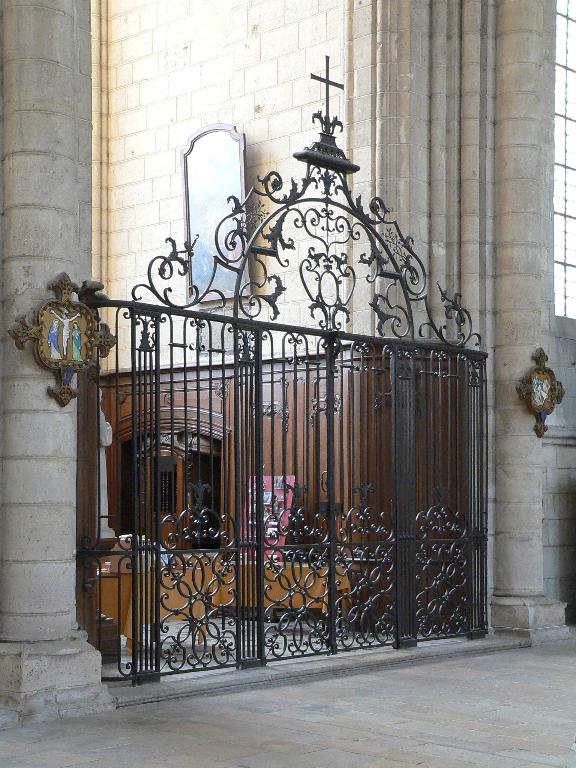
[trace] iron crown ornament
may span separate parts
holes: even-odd
[[[312,121],[320,123],[321,129],[318,141],[304,151],[295,153],[294,158],[321,167],[337,169],[345,174],[354,173],[361,168],[348,159],[343,151],[337,146],[334,134],[337,127],[343,132],[343,124],[337,117],[330,117],[330,87],[334,87],[344,91],[344,85],[330,79],[330,56],[325,56],[326,69],[324,77],[312,73],[310,78],[325,84],[325,113],[319,110],[313,114]]]
[[[555,373],[544,364],[549,360],[542,348],[538,348],[531,358],[537,363],[527,375],[520,380],[516,387],[517,392],[521,400],[525,402],[530,412],[534,414],[536,422],[534,427],[537,437],[542,438],[548,428],[545,422],[548,415],[553,412],[557,404],[561,403],[565,393],[562,383],[556,379]]]
[[[382,198],[375,196],[365,206],[360,195],[353,194],[349,181],[358,168],[337,144],[336,133],[344,128],[340,119],[330,112],[330,89],[345,89],[330,73],[330,59],[326,57],[325,76],[311,74],[312,79],[325,85],[325,108],[312,115],[321,128],[319,140],[293,156],[307,167],[302,178],[285,181],[276,169],[259,178],[243,200],[233,195],[227,198],[232,211],[217,224],[213,240],[213,265],[211,277],[201,285],[194,283],[194,242],[186,242],[181,250],[171,236],[169,254],[157,256],[150,261],[146,280],[132,288],[133,301],[151,300],[169,308],[188,309],[209,304],[212,311],[222,310],[232,318],[293,323],[294,303],[307,304],[311,324],[327,331],[349,331],[353,311],[369,309],[373,335],[393,339],[422,339],[458,348],[481,343],[480,336],[473,331],[471,313],[463,306],[460,293],[451,294],[439,285],[443,318],[436,321],[430,307],[427,269],[415,250],[412,238],[404,235]],[[216,276],[224,268],[236,277],[231,297],[218,288]],[[190,289],[183,299],[182,278],[190,278]],[[362,283],[369,285],[369,291],[357,290]]]
[[[81,293],[81,289],[71,281],[67,273],[61,273],[48,287],[55,292],[57,299],[44,302],[35,313],[35,324],[30,326],[25,317],[19,318],[15,324],[8,332],[18,349],[23,350],[27,341],[34,342],[33,352],[36,360],[40,366],[51,371],[56,379],[56,386],[47,388],[47,392],[63,407],[78,395],[72,384],[74,375],[94,363],[97,356],[106,357],[117,341],[105,323],[98,323],[92,310],[79,300],[74,300],[73,296]],[[100,284],[84,283],[83,288],[90,290],[100,290],[104,287]]]

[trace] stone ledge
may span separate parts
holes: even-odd
[[[565,447],[572,447],[576,446],[576,431],[572,428],[567,428],[558,426],[550,425],[548,430],[543,437],[543,443],[546,445],[555,445]]]
[[[566,640],[574,640],[574,635],[568,626],[550,626],[548,627],[542,627],[526,629],[505,627],[497,629],[497,634],[504,633],[510,636],[514,635],[520,638],[526,638],[531,646],[540,645],[546,643],[554,643]]]
[[[515,636],[490,636],[479,640],[441,640],[421,643],[416,648],[397,650],[389,647],[364,651],[343,652],[334,656],[313,657],[274,663],[267,666],[244,670],[228,669],[186,673],[165,678],[156,683],[149,683],[141,687],[133,686],[125,682],[109,683],[108,687],[118,707],[132,706],[191,696],[205,696],[239,691],[269,685],[289,684],[332,676],[349,676],[399,666],[437,661],[468,655],[482,655],[501,651],[531,647],[531,638]]]

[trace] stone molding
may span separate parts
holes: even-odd
[[[573,429],[557,426],[553,426],[551,425],[543,438],[544,444],[549,445],[556,445],[562,447],[576,447],[576,433]]]
[[[31,722],[77,716],[114,709],[114,702],[107,688],[101,682],[101,655],[85,640],[85,633],[79,632],[72,640],[29,643],[0,643],[0,711],[11,713],[17,722]]]
[[[573,636],[565,622],[565,614],[566,604],[544,595],[526,596],[518,596],[494,595],[492,599],[492,627],[496,633],[512,633],[529,638],[532,645],[569,639]]]

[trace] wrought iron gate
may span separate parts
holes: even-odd
[[[103,654],[106,673],[140,682],[159,675],[224,666],[246,666],[286,658],[484,633],[486,629],[486,403],[485,354],[466,346],[477,338],[459,296],[440,292],[446,319],[438,325],[429,312],[426,270],[382,201],[374,197],[366,211],[347,183],[356,168],[335,144],[336,118],[318,113],[322,128],[319,142],[296,157],[306,163],[305,178],[286,187],[277,171],[266,175],[244,201],[231,198],[232,212],[216,229],[213,279],[202,292],[193,284],[194,254],[191,244],[151,260],[146,281],[134,289],[131,301],[115,301],[88,289],[83,297],[117,336],[115,355],[83,387],[83,474],[79,487],[79,566],[80,621]],[[236,273],[236,290],[230,298],[217,289],[217,274],[222,268]],[[368,329],[363,335],[346,332],[351,321]],[[306,306],[314,322],[308,328],[299,317]]]

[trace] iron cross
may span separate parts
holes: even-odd
[[[344,85],[330,79],[329,66],[330,58],[327,54],[325,57],[326,67],[326,72],[325,77],[311,73],[311,78],[325,84],[326,96],[325,94],[326,111],[327,125],[330,121],[329,88],[332,86],[344,90]]]

